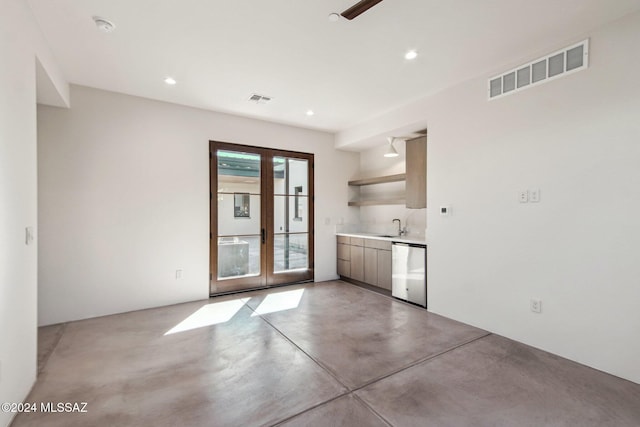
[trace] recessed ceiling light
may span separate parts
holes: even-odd
[[[339,20],[340,16],[338,13],[332,13],[328,15],[328,20],[331,22],[337,22]]]
[[[169,85],[175,85],[177,83],[175,79],[171,77],[166,77],[164,80],[165,83]]]
[[[306,115],[309,116],[313,116],[315,114],[313,110],[307,110]]]
[[[415,50],[409,50],[405,55],[405,59],[410,60],[412,60],[416,58],[418,54],[417,53]]]

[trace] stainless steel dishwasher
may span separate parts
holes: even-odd
[[[392,296],[427,308],[426,296],[426,246],[415,244],[397,242],[393,242],[392,247]]]

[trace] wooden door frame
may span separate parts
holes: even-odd
[[[217,141],[210,141],[209,147],[210,167],[210,282],[209,286],[210,294],[212,294],[212,283],[217,282],[218,260],[218,249],[217,240],[213,241],[218,235],[218,224],[216,220],[216,216],[218,211],[217,184],[218,167],[217,158],[215,154],[217,150],[226,150],[240,152],[244,152],[260,155],[261,161],[260,183],[261,193],[261,204],[260,208],[261,222],[265,215],[267,206],[262,201],[263,194],[265,190],[264,175],[263,169],[267,163],[266,159],[268,152],[264,148],[239,145]],[[228,285],[228,290],[215,294],[220,294],[236,292],[245,289],[248,285],[252,288],[260,288],[266,286],[266,275],[263,273],[267,271],[266,254],[266,245],[261,243],[260,246],[260,275],[252,277],[243,277],[236,279],[227,279],[223,282]]]
[[[273,273],[273,263],[269,263],[267,271],[267,281],[272,286],[287,284],[297,283],[314,280],[315,270],[314,246],[315,242],[314,203],[314,155],[309,153],[305,153],[273,149],[271,148],[270,153],[272,157],[281,157],[308,160],[308,225],[309,242],[308,255],[308,269],[304,271],[293,271],[278,273]],[[267,240],[267,254],[274,254],[274,238],[275,234],[273,209],[269,209],[272,211],[267,213],[267,236],[271,236]],[[274,193],[273,188],[269,188],[269,194],[271,198]],[[270,162],[272,168],[274,162]],[[273,170],[271,170],[271,176],[273,176]],[[273,179],[269,182],[273,185]]]
[[[315,271],[314,248],[315,244],[314,201],[314,154],[238,144],[211,140],[209,144],[210,196],[210,295],[216,295],[310,281],[314,280]],[[260,245],[260,275],[256,277],[247,277],[236,279],[226,279],[224,283],[231,284],[230,288],[238,288],[220,292],[212,293],[212,283],[217,282],[218,258],[218,248],[217,241],[218,231],[217,214],[218,210],[217,187],[218,166],[216,153],[217,149],[256,154],[261,155],[261,170],[260,174],[261,190],[261,226],[267,242]],[[273,157],[279,157],[303,159],[308,161],[308,232],[309,236],[308,259],[308,269],[301,271],[296,271],[277,273],[273,273],[274,261],[274,240],[275,232],[274,228],[273,197]],[[251,283],[248,288],[246,283]]]

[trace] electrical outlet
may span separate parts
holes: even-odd
[[[530,305],[531,311],[537,313],[541,313],[542,305],[542,301],[539,299],[531,299],[530,301]]]
[[[177,269],[176,272],[175,276],[176,280],[182,279],[183,275],[183,270],[181,269]]]
[[[537,203],[540,202],[540,191],[539,189],[529,190],[529,201],[533,203]]]
[[[529,192],[526,190],[522,190],[524,191],[519,191],[518,195],[518,199],[520,203],[527,203],[529,200]]]

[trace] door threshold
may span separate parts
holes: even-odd
[[[260,290],[273,289],[307,283],[312,283],[315,281],[312,279],[307,280],[289,283],[265,286],[258,287],[245,289],[235,290],[223,292],[214,293],[210,293],[209,298],[219,297],[224,296],[237,294],[241,294],[249,292],[259,291]]]

